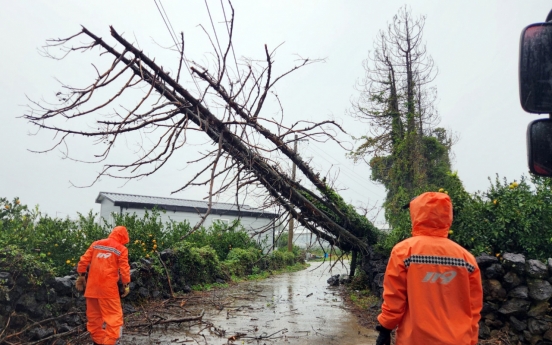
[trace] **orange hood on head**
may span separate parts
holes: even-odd
[[[412,223],[412,236],[422,235],[429,236],[448,237],[448,232],[452,223],[453,217],[452,205],[450,197],[446,193],[430,192],[421,194],[410,202],[410,212]]]
[[[125,226],[116,226],[108,237],[115,240],[123,245],[129,243],[129,237],[127,229]]]

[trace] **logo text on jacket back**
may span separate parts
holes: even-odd
[[[428,272],[422,281],[423,282],[435,283],[439,280],[441,284],[445,285],[449,283],[456,277],[457,273],[457,272],[453,270],[442,273],[432,272]]]
[[[113,254],[111,253],[98,253],[96,257],[102,259],[102,258],[104,259],[108,258]]]

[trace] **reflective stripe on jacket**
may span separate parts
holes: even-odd
[[[125,284],[130,282],[130,269],[128,261],[128,249],[123,245],[129,242],[129,236],[127,230],[124,226],[119,226],[114,228],[109,237],[92,243],[88,249],[80,259],[77,269],[78,273],[83,273],[89,268],[86,288],[84,296],[92,298],[119,298],[120,295],[117,284],[120,275],[122,283]]]
[[[399,243],[394,247],[385,273],[382,312],[378,317],[379,324],[389,329],[397,328],[396,345],[421,344],[448,344],[453,345],[476,344],[478,337],[478,325],[483,298],[480,271],[474,257],[466,250],[447,238],[452,219],[452,206],[449,196],[443,193],[424,193],[410,203],[410,210],[413,228],[412,237]]]

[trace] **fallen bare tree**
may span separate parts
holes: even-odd
[[[341,144],[336,134],[345,131],[334,121],[300,121],[286,127],[282,116],[278,119],[264,116],[263,108],[268,97],[274,97],[279,102],[278,96],[272,91],[275,84],[289,74],[316,61],[301,58],[294,67],[275,77],[274,52],[264,46],[264,61],[248,60],[239,61],[234,57],[232,41],[234,15],[232,7],[232,19],[226,21],[227,43],[224,49],[213,43],[214,68],[203,67],[185,58],[183,34],[173,48],[179,52],[178,72],[173,78],[168,71],[123,37],[112,26],[110,32],[115,46],[83,27],[81,31],[69,38],[49,40],[43,52],[50,57],[59,58],[50,53],[53,48],[64,49],[63,57],[73,52],[86,52],[98,48],[102,56],[111,56],[112,60],[102,72],[94,65],[97,75],[94,81],[84,88],[63,85],[63,91],[57,93],[58,103],[31,102],[30,111],[23,117],[38,127],[55,132],[57,142],[53,147],[42,152],[70,146],[69,139],[76,136],[92,138],[104,149],[95,157],[97,162],[106,162],[116,145],[134,132],[146,137],[149,144],[141,142],[137,160],[126,163],[106,163],[97,178],[104,176],[126,179],[140,178],[155,173],[180,149],[184,147],[191,132],[200,131],[209,137],[215,147],[193,163],[204,163],[203,169],[174,192],[196,185],[209,185],[209,206],[215,196],[232,191],[236,197],[236,203],[249,194],[264,195],[263,207],[270,208],[278,205],[318,237],[346,251],[356,251],[366,254],[377,239],[378,231],[366,218],[345,202],[330,184],[293,150],[291,143],[298,138],[325,142],[329,140]],[[286,160],[292,162],[314,189],[305,188],[305,184],[291,179],[282,167]],[[185,69],[190,72],[197,92],[184,87],[180,80]],[[83,120],[93,121],[87,130]],[[125,104],[111,110],[117,102]],[[136,89],[144,93],[136,98]],[[84,37],[88,42],[80,43]]]

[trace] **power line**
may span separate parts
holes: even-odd
[[[225,8],[222,2],[224,0],[220,0],[223,13],[225,21],[225,24],[229,38],[230,42],[229,42],[232,52],[235,65],[236,69],[236,74],[239,82],[241,83],[240,71],[239,70],[235,53],[230,29],[228,25],[228,20],[226,14]],[[233,19],[232,21],[232,26],[233,24]],[[229,75],[228,73],[227,71],[227,75]]]
[[[312,151],[316,151],[316,153],[321,154],[329,158],[330,159],[324,159],[328,162],[334,164],[342,164],[338,160],[331,156],[325,151],[318,147],[316,144],[312,143],[312,146],[310,142],[309,143],[309,149]],[[358,174],[351,169],[345,165],[343,165],[343,168],[350,171],[351,173],[361,179],[364,179],[364,177]]]
[[[360,175],[346,165],[343,164],[323,150],[319,148],[314,145],[309,145],[309,148],[313,154],[314,153],[321,154],[327,157],[328,157],[328,159],[321,157],[323,159],[329,163],[336,165],[340,165],[340,166],[351,174],[363,181],[365,180],[365,177]]]
[[[175,41],[175,45],[176,43],[176,37],[177,37],[176,33],[168,16],[161,1],[162,0],[159,0],[159,4],[160,4],[164,14],[169,24],[170,28],[172,31],[173,40]],[[180,48],[183,49],[183,47]],[[177,46],[178,48],[178,45]]]
[[[381,198],[382,199],[386,199],[381,194],[375,191],[367,185],[365,183],[365,177],[363,177],[345,165],[343,165],[328,154],[324,151],[318,148],[314,145],[311,146],[310,141],[308,150],[315,154],[320,158],[333,165],[339,165],[341,169],[341,173],[342,173],[350,178],[357,184],[362,186],[372,193]],[[321,155],[327,156],[329,159],[324,158],[319,156]]]
[[[361,182],[360,182],[353,177],[345,170],[341,170],[339,171],[340,175],[347,177],[349,180],[353,182],[355,186],[359,186],[362,188],[360,189],[365,189],[379,200],[381,200],[385,199],[380,193],[376,192],[366,185]],[[366,194],[356,188],[351,187],[350,184],[346,184],[347,190],[348,190],[362,197],[360,198],[362,199],[366,199]],[[328,163],[332,164],[331,162]]]
[[[214,26],[214,25],[211,14],[210,9],[208,5],[207,0],[205,0],[205,3],[210,20],[211,24],[219,50],[219,51],[222,55],[222,50],[220,44],[216,30]]]
[[[153,0],[163,20],[176,47],[183,57],[183,60],[194,83],[200,96],[201,95],[201,91],[198,84],[191,71],[191,69],[187,61],[187,58],[184,52],[184,45],[180,46],[177,41],[175,32],[173,27],[167,14],[164,9],[161,0],[157,0]],[[161,8],[158,5],[157,1],[159,1]],[[163,11],[160,9],[163,7]]]
[[[171,32],[172,24],[170,27],[168,21],[170,22],[168,19],[168,15],[166,20],[163,14],[164,10],[164,8],[162,13],[161,9],[156,1],[158,0],[154,0],[154,2],[164,22],[166,27],[169,32],[174,43],[177,48],[180,52],[180,48],[177,42],[175,35],[173,35],[174,29]],[[160,4],[162,2],[159,0]]]
[[[364,184],[357,181],[356,180],[352,175],[350,175],[348,171],[344,170],[340,170],[340,174],[341,174],[347,177],[351,180],[354,181],[355,184],[360,186],[364,188],[377,197],[378,197],[377,201],[381,201],[385,198],[380,194],[374,191],[368,187]],[[352,188],[349,186],[345,186],[347,191],[355,194],[359,196],[359,199],[364,200],[366,200],[367,195],[357,188]],[[324,160],[330,164],[335,165],[337,164],[331,162],[323,157],[318,157],[323,160]],[[319,156],[319,154],[314,152],[314,150],[311,150],[311,153],[313,153]],[[359,175],[355,173],[355,175],[359,176],[361,175]]]

